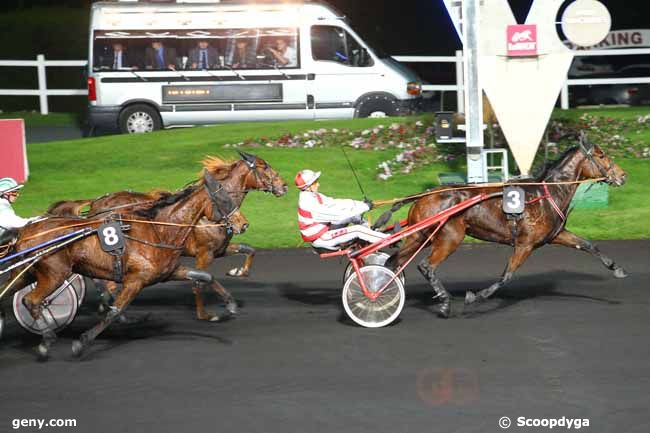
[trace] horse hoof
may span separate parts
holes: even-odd
[[[242,278],[248,276],[248,272],[245,271],[244,268],[234,268],[227,272],[227,276],[234,277],[238,277]]]
[[[440,306],[438,310],[438,315],[440,318],[447,319],[450,317],[451,309],[450,310],[450,306],[448,303]]]
[[[226,310],[232,315],[236,315],[238,312],[238,307],[236,303],[234,302],[230,303],[229,302],[226,306]]]
[[[221,321],[221,317],[217,315],[214,316],[207,320],[211,322],[217,322]]]
[[[477,296],[472,292],[467,290],[465,300],[465,304],[468,305],[475,303],[477,300]]]
[[[614,274],[615,278],[622,279],[626,278],[629,276],[627,272],[622,268],[617,268],[616,270],[615,268]]]
[[[37,348],[38,355],[39,359],[43,360],[47,360],[49,357],[49,350],[48,348],[45,344],[41,343]]]
[[[78,358],[79,357],[80,357],[84,350],[84,345],[78,340],[74,340],[71,347],[72,353],[73,356]]]

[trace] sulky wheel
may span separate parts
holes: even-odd
[[[383,266],[387,262],[390,257],[390,255],[384,252],[379,251],[369,255],[363,260],[364,266],[372,265],[376,265]],[[347,281],[350,276],[354,271],[352,263],[348,263],[345,270],[343,280],[343,285]],[[403,286],[405,285],[405,276],[403,272],[398,276]]]
[[[359,269],[367,289],[371,293],[378,293],[388,282],[392,280],[376,299],[372,299],[364,294],[356,273],[349,276],[343,288],[342,299],[345,310],[348,315],[353,321],[361,326],[369,328],[377,328],[387,326],[397,318],[403,309],[405,298],[404,288],[399,278],[394,278],[395,274],[390,270],[380,265],[370,265]]]
[[[4,329],[5,319],[4,311],[0,309],[0,340],[2,337]]]
[[[36,320],[34,320],[29,312],[25,307],[22,301],[25,296],[34,289],[35,283],[28,286],[15,293],[13,300],[13,306],[14,314],[18,322],[23,328],[32,333],[41,335],[45,330],[50,329],[57,331],[70,324],[74,319],[85,294],[85,282],[82,276],[73,273],[57,290],[44,301],[44,306],[41,317]]]

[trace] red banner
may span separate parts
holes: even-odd
[[[509,57],[532,56],[538,56],[537,30],[537,25],[509,25],[507,28],[507,52]]]
[[[22,183],[26,181],[28,176],[28,166],[25,139],[24,119],[12,119],[10,120],[0,120],[0,178],[11,177],[15,179],[18,183]]]

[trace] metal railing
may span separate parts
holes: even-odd
[[[441,92],[441,107],[444,107],[444,102],[445,92],[456,92],[457,102],[457,112],[464,112],[465,100],[464,101],[463,55],[463,51],[456,51],[455,56],[393,56],[392,58],[397,61],[407,63],[455,63],[456,85],[423,85],[423,91],[437,91]]]
[[[602,85],[623,84],[650,84],[650,77],[640,77],[638,78],[613,78],[591,79],[567,79],[561,91],[561,108],[566,110],[570,108],[569,99],[569,86],[576,86]],[[603,56],[639,55],[650,55],[650,49],[622,49],[600,50],[592,50],[576,51],[575,57]]]
[[[423,63],[456,63],[456,85],[427,85],[423,86],[423,90],[428,91],[440,91],[444,102],[444,92],[449,91],[457,92],[457,102],[458,112],[464,112],[463,61],[463,51],[457,51],[455,56],[395,56],[392,58],[400,62]],[[561,108],[566,110],[570,108],[569,101],[570,86],[606,85],[619,84],[650,84],[650,77],[639,77],[637,78],[612,78],[590,79],[567,79],[562,89],[560,98],[561,102]],[[646,48],[638,49],[620,49],[598,50],[584,50],[575,52],[575,57],[601,56],[644,55],[650,55],[650,49]]]
[[[36,67],[38,76],[38,89],[0,89],[0,95],[23,96],[39,96],[41,114],[49,114],[48,96],[80,96],[87,95],[87,89],[47,89],[46,67],[87,67],[88,62],[84,60],[72,61],[46,60],[44,55],[40,54],[35,61],[0,60],[0,67]],[[407,63],[455,63],[456,84],[448,85],[423,85],[423,91],[441,91],[441,106],[444,106],[445,92],[456,92],[457,112],[464,112],[463,57],[463,51],[456,51],[455,56],[393,56],[396,61]],[[571,86],[626,84],[650,84],[650,77],[641,77],[639,78],[613,78],[591,79],[567,79],[561,91],[561,109],[569,109],[569,94]],[[614,49],[610,50],[588,50],[575,52],[577,57],[596,56],[645,55],[650,55],[650,49]]]
[[[46,67],[87,67],[88,61],[73,61],[45,60],[45,55],[39,54],[34,62],[33,60],[28,61],[0,60],[0,67],[36,67],[38,78],[38,89],[0,89],[0,95],[13,96],[39,96],[40,110],[41,114],[45,115],[49,114],[48,96],[71,96],[88,95],[87,89],[47,89]]]

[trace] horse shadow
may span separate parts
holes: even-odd
[[[594,274],[570,271],[558,271],[551,274],[547,273],[530,274],[515,278],[506,286],[495,293],[491,298],[484,302],[471,305],[464,305],[464,298],[467,290],[479,290],[490,287],[495,281],[456,281],[447,283],[446,287],[452,296],[452,311],[456,311],[453,317],[472,319],[510,309],[525,301],[538,298],[573,299],[573,300],[603,303],[609,305],[620,305],[621,301],[595,296],[563,292],[558,289],[566,284],[560,283],[575,280],[597,282],[609,279]],[[429,285],[425,283],[413,285],[414,292],[407,296],[415,301],[408,305],[424,310],[435,313],[434,306],[438,303],[432,296],[432,291]]]

